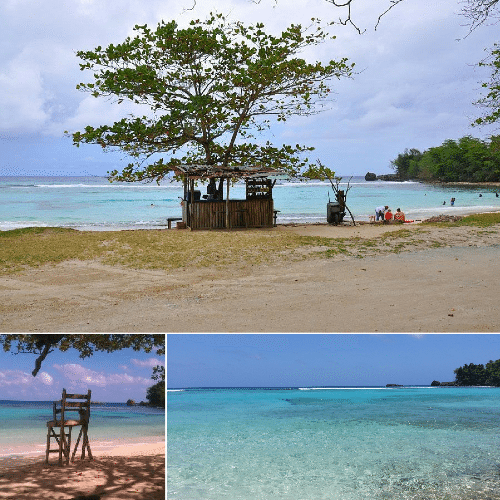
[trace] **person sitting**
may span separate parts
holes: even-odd
[[[401,222],[405,222],[405,214],[402,212],[400,208],[397,208],[397,210],[395,214],[394,215],[394,220],[397,221]]]
[[[387,208],[386,212],[385,210],[384,218],[386,223],[391,221],[393,219],[393,215],[390,208]]]

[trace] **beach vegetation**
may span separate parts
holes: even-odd
[[[282,123],[294,116],[307,116],[320,112],[332,99],[331,80],[352,77],[354,65],[345,58],[325,62],[309,62],[298,56],[303,52],[332,38],[318,19],[312,19],[308,26],[290,25],[278,37],[267,33],[262,23],[247,25],[240,21],[232,22],[220,14],[210,14],[206,20],[192,20],[187,28],[181,28],[176,21],[161,22],[153,29],[145,25],[135,25],[135,35],[120,43],[76,53],[81,60],[80,70],[92,72],[93,80],[87,83],[80,83],[77,88],[94,96],[114,99],[117,105],[129,102],[142,112],[119,120],[112,124],[95,127],[88,125],[83,131],[71,133],[74,144],[98,144],[105,150],[119,149],[127,154],[133,161],[120,172],[116,170],[108,173],[111,181],[159,181],[169,174],[176,165],[202,165],[235,168],[250,165],[279,168],[293,175],[315,168],[303,155],[314,149],[303,145],[276,145],[258,140],[256,136],[270,129],[272,121]]]
[[[140,269],[161,269],[170,270],[186,267],[220,267],[236,263],[260,263],[269,261],[274,255],[286,249],[292,251],[304,243],[300,236],[292,233],[265,231],[234,231],[230,232],[210,231],[191,232],[154,230],[146,231],[84,232],[64,229],[55,231],[51,228],[36,228],[36,231],[20,230],[0,232],[3,239],[0,249],[0,274],[6,274],[44,265],[53,265],[72,260],[98,260],[104,264],[125,266]]]
[[[90,357],[97,351],[112,352],[126,348],[131,348],[136,351],[143,351],[148,353],[156,349],[156,354],[165,355],[165,336],[158,334],[1,334],[0,339],[0,344],[5,352],[11,352],[15,354],[33,354],[37,356],[32,374],[35,377],[41,368],[43,362],[49,354],[57,350],[64,352],[71,348],[76,349],[80,354],[80,358],[84,359]],[[164,369],[157,368],[156,373],[164,373]]]
[[[488,375],[483,364],[479,364],[469,363],[471,364],[466,364],[454,370],[455,376],[456,385],[475,386],[479,386],[488,385],[487,382]]]
[[[165,381],[163,380],[152,386],[147,390],[146,398],[148,399],[150,405],[153,406],[165,408]]]
[[[495,361],[491,360],[485,365],[481,364],[473,364],[475,363],[466,364],[454,370],[455,376],[455,384],[463,386],[491,386],[500,387],[500,359]]]
[[[381,237],[381,239],[388,239],[405,238],[411,236],[417,232],[417,230],[413,229],[412,230],[408,229],[404,228],[406,229],[401,229],[392,231],[388,231],[384,233]]]
[[[500,44],[496,43],[489,51],[488,55],[484,60],[479,63],[479,67],[488,67],[491,71],[490,77],[489,81],[482,83],[482,88],[486,89],[487,94],[474,103],[479,107],[485,109],[485,113],[474,121],[473,125],[485,125],[497,123],[500,119]]]
[[[444,182],[500,182],[500,136],[492,136],[488,141],[468,136],[456,140],[448,139],[439,146],[433,147],[423,152],[416,149],[407,149],[398,155],[396,159],[391,161],[391,166],[394,170],[397,178],[402,181],[407,180],[417,180],[431,182],[435,181]]]
[[[500,212],[486,212],[488,213],[474,214],[461,217],[460,219],[455,221],[435,222],[422,222],[422,226],[456,227],[463,226],[474,226],[484,228],[494,226],[500,224]]]
[[[416,248],[430,248],[434,245],[446,245],[450,242],[445,238],[440,240],[433,236],[435,227],[448,227],[469,226],[479,238],[481,230],[496,231],[500,220],[500,213],[485,213],[465,217],[459,221],[426,223],[385,232],[377,238],[333,238],[301,235],[293,231],[267,229],[247,231],[167,231],[159,230],[96,232],[51,228],[30,228],[0,232],[0,275],[17,273],[44,266],[52,266],[64,263],[71,266],[73,261],[93,261],[104,265],[119,266],[140,270],[159,270],[171,272],[184,269],[204,269],[217,272],[229,267],[244,269],[256,265],[293,261],[316,257],[357,256],[362,253],[367,255]],[[419,236],[426,234],[425,240]]]

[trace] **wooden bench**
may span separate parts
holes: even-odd
[[[168,229],[171,229],[171,223],[174,221],[178,221],[182,220],[182,217],[171,217],[167,218],[167,225]]]

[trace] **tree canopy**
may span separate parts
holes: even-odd
[[[148,400],[150,405],[155,406],[161,407],[165,407],[165,381],[161,381],[156,384],[149,388],[148,388],[146,397]]]
[[[145,25],[135,27],[136,36],[128,38],[121,44],[76,53],[83,60],[80,69],[93,71],[94,82],[80,84],[76,87],[97,97],[111,97],[119,104],[128,100],[147,109],[146,115],[124,118],[112,124],[97,127],[87,126],[84,131],[72,133],[74,144],[100,144],[104,149],[119,148],[135,160],[121,171],[110,172],[110,180],[130,181],[151,180],[159,181],[169,173],[172,166],[182,164],[217,165],[227,167],[250,165],[277,167],[296,175],[309,164],[302,154],[313,149],[299,145],[274,146],[268,141],[260,145],[255,135],[269,129],[272,119],[282,123],[294,115],[305,116],[319,112],[331,98],[330,80],[353,76],[353,65],[344,58],[326,63],[306,61],[297,55],[305,49],[322,43],[330,36],[314,18],[308,27],[291,25],[278,36],[265,33],[263,24],[247,25],[241,22],[229,22],[221,14],[211,14],[206,21],[193,20],[187,28],[182,28],[174,21],[160,22],[154,30]]]
[[[416,149],[406,150],[391,162],[391,166],[400,180],[412,180],[458,182],[500,182],[500,136],[492,136],[489,141],[466,136],[458,140],[445,140],[442,145],[431,148],[422,153]]]
[[[478,106],[486,110],[485,114],[475,120],[474,125],[483,125],[497,123],[500,119],[500,44],[495,44],[488,57],[479,64],[481,66],[490,68],[491,72],[489,81],[483,83],[481,87],[487,89],[487,94],[474,103]]]
[[[495,361],[491,360],[486,365],[470,363],[471,364],[466,364],[454,370],[456,376],[455,379],[457,385],[473,386],[491,386],[500,387],[500,360]]]
[[[78,350],[82,359],[90,357],[96,351],[112,352],[126,348],[131,348],[136,351],[143,351],[148,353],[155,349],[157,355],[165,355],[165,336],[158,334],[2,334],[0,338],[0,344],[5,352],[16,354],[26,353],[38,355],[32,375],[36,376],[41,368],[43,362],[48,355],[55,350],[66,351],[71,348]],[[153,378],[164,379],[164,366],[154,367]]]

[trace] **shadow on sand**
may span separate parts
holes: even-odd
[[[16,500],[74,500],[78,499],[107,500],[165,500],[165,455],[154,455],[152,456],[140,456],[98,457],[91,461],[82,461],[78,460],[66,467],[62,467],[55,464],[46,464],[40,459],[18,459],[10,457],[1,461],[0,468],[0,498]]]

